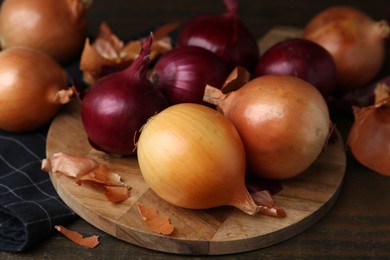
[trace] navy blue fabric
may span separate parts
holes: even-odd
[[[55,191],[47,173],[41,170],[41,160],[46,157],[45,154],[47,127],[30,133],[22,134],[16,134],[0,131],[0,251],[19,252],[25,250],[43,239],[47,238],[53,231],[55,225],[65,225],[76,218],[76,214],[64,204]]]

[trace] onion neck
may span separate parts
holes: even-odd
[[[57,92],[54,97],[54,104],[61,104],[61,105],[69,103],[74,93],[74,89],[73,88],[69,88],[67,89],[62,89]]]
[[[134,61],[124,72],[128,76],[140,79],[146,78],[146,75],[149,63],[149,58],[151,46],[153,42],[153,36],[152,34],[146,38],[143,44],[142,49],[138,57]]]
[[[209,85],[206,85],[204,93],[203,101],[214,105],[220,108],[223,106],[223,101],[226,99],[227,95],[226,95],[219,89]]]
[[[247,190],[245,189],[246,190],[236,193],[231,202],[230,205],[235,207],[247,214],[252,215],[254,215],[258,213],[260,209],[259,207],[254,201]]]
[[[390,34],[390,27],[386,20],[382,20],[376,23],[377,25],[378,30],[379,28],[379,34],[384,38],[388,38]]]
[[[92,0],[68,0],[67,2],[70,12],[72,20],[76,24],[79,20],[84,19],[86,10],[92,3]]]
[[[224,0],[225,8],[226,6],[226,11],[225,15],[230,16],[237,16],[238,10],[238,4],[237,0]]]

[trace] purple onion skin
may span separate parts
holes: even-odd
[[[255,69],[255,77],[256,77],[268,74],[275,74],[296,76],[314,85],[326,99],[332,92],[335,85],[335,64],[331,55],[321,46],[311,41],[299,38],[291,38],[278,43],[269,48],[260,58]]]
[[[138,58],[125,70],[113,73],[101,78],[86,92],[81,104],[81,120],[91,145],[96,149],[103,151],[110,154],[123,155],[131,155],[136,153],[135,145],[139,136],[139,132],[148,119],[169,105],[160,91],[158,91],[146,77],[146,72],[148,65],[148,61],[147,56],[150,51],[142,51]],[[151,41],[150,40],[148,48],[150,48]]]
[[[194,46],[184,46],[175,48],[164,54],[156,63],[151,76],[151,80],[163,94],[170,105],[181,103],[189,103],[206,104],[203,100],[204,90],[207,84],[219,88],[221,88],[230,72],[225,63],[217,56],[213,53],[205,49]]]
[[[259,50],[256,38],[252,34],[237,14],[237,6],[233,6],[231,7],[227,7],[227,12],[222,15],[209,14],[205,15],[200,15],[188,20],[179,31],[177,46],[186,46],[186,45],[202,47],[214,53],[218,56],[228,65],[230,70],[232,70],[237,66],[244,66],[248,71],[253,72],[259,57]],[[236,4],[233,0],[229,2]]]

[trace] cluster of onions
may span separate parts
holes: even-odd
[[[13,47],[0,52],[0,129],[12,132],[25,132],[37,129],[50,121],[62,105],[68,103],[73,93],[72,89],[68,88],[65,72],[54,59],[43,53],[29,48],[19,47]]]
[[[168,105],[166,100],[159,90],[147,79],[147,74],[150,49],[154,38],[150,36],[145,39],[143,45],[143,49],[135,61],[126,69],[106,76],[99,79],[91,86],[82,99],[81,110],[81,119],[91,145],[96,149],[104,151],[110,154],[125,155],[135,154],[135,144],[138,138],[138,133],[147,120],[156,113],[163,109]]]
[[[224,0],[227,11],[222,15],[215,15],[211,14],[199,15],[187,21],[180,30],[177,41],[177,46],[187,46],[185,45],[198,46],[210,50],[216,54],[228,65],[231,70],[238,66],[242,66],[251,71],[253,70],[259,57],[259,49],[255,38],[245,25],[237,13],[238,5],[238,0]]]
[[[297,77],[307,81],[316,87],[326,99],[332,92],[334,87],[336,74],[335,63],[329,52],[320,45],[314,42],[300,38],[292,38],[279,42],[272,46],[260,57],[255,70],[255,75],[256,77],[268,74],[289,75]]]
[[[92,0],[76,0],[72,1],[66,0],[6,0],[2,2],[0,13],[0,42],[3,49],[15,46],[23,46],[39,50],[51,56],[61,63],[65,63],[69,62],[77,56],[81,52],[86,36],[87,24],[85,12],[91,1]]]
[[[390,152],[388,141],[390,138],[389,123],[390,125],[390,109],[389,105],[390,101],[390,77],[388,77],[387,82],[384,80],[377,84],[375,90],[375,101],[373,105],[360,108],[358,107],[354,107],[354,111],[355,121],[349,133],[347,143],[354,157],[363,165],[383,175],[390,176],[390,164],[388,159]]]
[[[303,172],[314,162],[324,149],[331,131],[331,123],[328,109],[325,99],[317,89],[311,84],[294,76],[278,75],[265,75],[252,80],[237,90],[225,94],[220,90],[210,86],[206,87],[204,100],[217,106],[234,125],[237,129],[244,144],[247,158],[247,172],[268,179],[284,179],[293,177]]]
[[[153,69],[151,80],[166,98],[170,105],[187,102],[203,104],[203,95],[206,84],[222,87],[225,80],[229,73],[228,69],[224,62],[215,54],[203,48],[194,46],[182,46],[171,50],[159,58]]]
[[[253,215],[258,212],[258,208],[246,188],[245,183],[245,151],[240,137],[236,129],[230,121],[220,113],[204,105],[186,103],[171,106],[151,118],[143,128],[137,146],[138,163],[145,181],[156,194],[166,201],[177,206],[193,209],[204,209],[227,205],[233,206],[248,214]]]
[[[304,29],[303,38],[316,42],[328,50],[334,59],[336,66],[336,81],[335,94],[341,95],[353,90],[366,86],[378,73],[384,61],[385,53],[385,40],[388,36],[390,31],[389,26],[385,20],[379,21],[375,21],[364,12],[349,6],[334,6],[326,9],[319,13],[311,19]]]

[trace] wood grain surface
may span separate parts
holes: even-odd
[[[110,170],[119,174],[122,178],[131,188],[131,197],[123,203],[115,204],[109,203],[101,192],[88,185],[77,186],[72,179],[58,174],[51,174],[51,179],[55,188],[67,205],[88,222],[107,233],[113,236],[133,244],[165,252],[196,255],[210,255],[234,253],[248,251],[261,248],[281,242],[303,231],[315,223],[324,216],[336,200],[344,177],[346,165],[346,159],[342,137],[339,135],[336,142],[330,143],[318,160],[305,172],[299,176],[282,182],[283,191],[274,196],[276,203],[286,210],[287,216],[281,219],[260,215],[250,216],[240,211],[230,207],[223,207],[207,210],[191,210],[175,207],[161,200],[145,183],[139,170],[136,157],[118,158],[110,158],[100,152],[95,150],[89,145],[80,120],[79,112],[80,106],[76,101],[65,107],[63,111],[57,116],[50,127],[47,139],[47,157],[57,152],[63,152],[91,157],[108,166]],[[144,224],[137,210],[137,204],[156,208],[161,215],[168,216],[175,227],[174,233],[169,236],[160,235],[148,229]],[[265,36],[280,40],[280,32],[285,33],[287,29],[299,34],[298,29],[288,28],[282,30],[278,29]],[[265,39],[268,44],[271,39]]]

